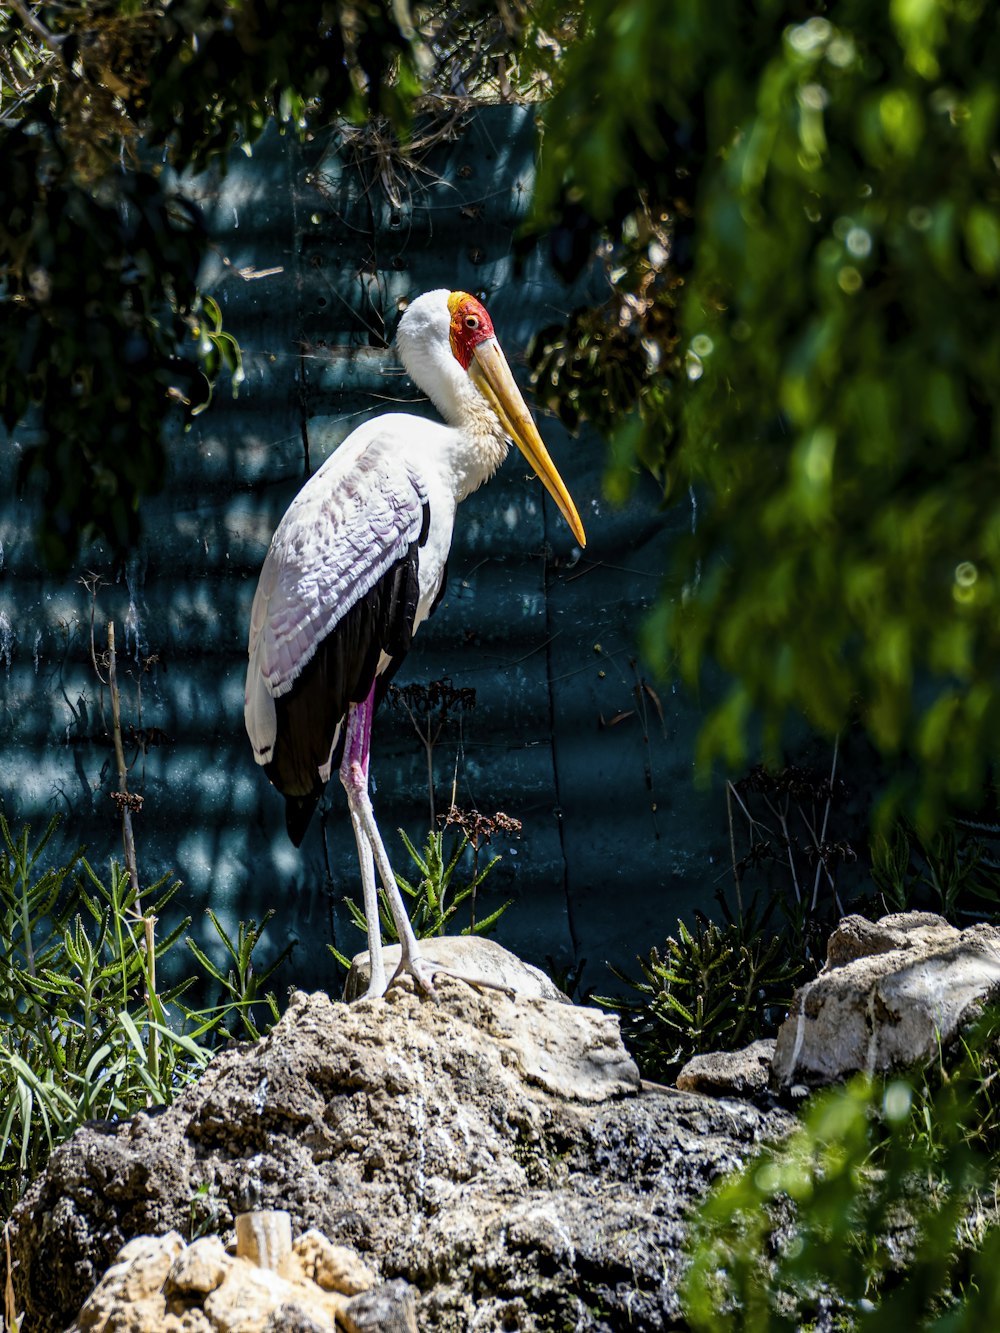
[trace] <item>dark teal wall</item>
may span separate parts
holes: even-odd
[[[483,294],[514,369],[524,380],[525,350],[533,333],[579,300],[550,272],[544,243],[515,268],[513,239],[530,195],[535,141],[530,109],[487,109],[385,195],[370,157],[359,172],[337,147],[268,135],[249,158],[237,153],[225,178],[201,178],[187,187],[204,210],[213,243],[204,278],[243,349],[246,379],[236,400],[223,385],[213,406],[171,444],[172,476],[165,492],[145,506],[146,540],[123,568],[95,548],[80,565],[105,579],[96,604],[100,636],[109,615],[117,620],[126,719],[154,743],[136,758],[131,784],[146,800],[136,828],[141,865],[149,880],[171,867],[184,882],[183,902],[200,928],[209,903],[229,922],[276,907],[270,942],[299,941],[287,981],[317,985],[330,976],[329,940],[349,952],[361,946],[340,901],[357,890],[355,851],[341,790],[333,783],[328,810],[297,852],[284,837],[282,803],[252,761],[241,720],[246,628],[256,577],[273,528],[305,476],[366,416],[401,403],[428,412],[382,339],[402,300],[439,285]],[[449,677],[454,688],[475,690],[475,707],[446,725],[433,754],[438,809],[446,807],[455,774],[459,804],[521,818],[524,836],[496,842],[503,855],[480,907],[515,897],[497,937],[535,962],[590,960],[583,983],[607,987],[606,958],[629,964],[695,906],[707,906],[723,877],[725,833],[721,798],[693,789],[691,755],[698,716],[680,694],[649,680],[636,647],[637,627],[656,593],[670,533],[691,525],[691,507],[660,512],[657,487],[642,477],[626,510],[614,511],[600,498],[604,448],[591,434],[572,439],[550,418],[540,428],[578,504],[590,538],[582,557],[555,509],[516,457],[460,511],[447,595],[398,677],[399,684]],[[0,792],[7,817],[38,824],[58,809],[66,843],[86,842],[100,862],[116,851],[113,757],[89,654],[89,597],[75,578],[54,582],[37,566],[29,505],[12,497],[18,445],[4,443],[0,508],[0,693],[3,751]],[[401,823],[419,840],[429,824],[425,753],[405,712],[386,707],[375,725],[376,811],[402,874],[412,869],[393,831]]]

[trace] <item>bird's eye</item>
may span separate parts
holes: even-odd
[[[466,329],[473,330],[479,329],[479,320],[477,316],[471,314],[466,316],[464,321]]]

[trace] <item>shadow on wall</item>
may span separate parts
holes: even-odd
[[[268,134],[249,161],[239,154],[223,178],[203,177],[186,185],[206,212],[214,245],[204,278],[243,350],[245,379],[235,400],[222,388],[211,408],[171,444],[172,476],[164,493],[146,505],[143,547],[121,568],[95,547],[80,565],[79,577],[97,576],[96,592],[73,579],[55,585],[38,566],[28,502],[0,501],[0,686],[5,720],[2,804],[9,819],[41,825],[53,810],[63,814],[65,844],[86,843],[98,863],[118,853],[108,702],[91,662],[91,615],[100,649],[109,617],[116,621],[131,786],[145,797],[137,832],[141,871],[151,881],[170,868],[185,884],[177,903],[199,923],[208,904],[227,922],[278,910],[268,934],[274,949],[299,941],[282,980],[307,987],[332,983],[331,942],[347,953],[364,946],[341,901],[359,892],[355,853],[343,796],[334,784],[300,851],[284,835],[282,802],[253,763],[242,724],[246,631],[257,574],[280,514],[303,481],[360,420],[387,407],[429,413],[384,343],[404,299],[436,286],[470,289],[484,297],[518,377],[531,334],[582,298],[550,273],[541,247],[515,272],[512,241],[530,192],[535,137],[526,108],[485,110],[391,203],[327,148]],[[431,750],[435,804],[504,812],[522,821],[523,833],[493,842],[503,859],[480,893],[480,913],[512,897],[497,937],[531,961],[564,968],[587,958],[584,985],[609,988],[605,958],[627,966],[695,906],[709,906],[725,847],[724,808],[718,796],[693,791],[692,738],[699,719],[690,702],[648,678],[636,649],[636,631],[657,590],[671,531],[690,525],[691,512],[661,513],[655,483],[640,477],[628,507],[614,512],[601,500],[602,443],[586,434],[574,439],[544,416],[540,428],[581,510],[590,542],[582,555],[543,491],[515,458],[460,510],[446,596],[396,679],[398,685],[446,680],[467,702],[446,718]],[[399,873],[414,871],[393,829],[401,825],[420,846],[430,825],[427,749],[404,706],[385,706],[376,723],[373,751],[376,809]],[[2,495],[12,497],[17,442],[2,451]]]

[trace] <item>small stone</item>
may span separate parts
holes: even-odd
[[[294,1259],[304,1275],[325,1290],[352,1296],[372,1288],[376,1283],[375,1274],[351,1248],[334,1244],[318,1229],[309,1229],[295,1240],[292,1247]]]
[[[277,1272],[291,1252],[292,1246],[291,1218],[287,1210],[259,1210],[238,1214],[235,1220],[237,1255],[261,1267]]]
[[[136,1301],[159,1292],[169,1269],[177,1256],[184,1249],[184,1241],[178,1232],[170,1232],[161,1237],[143,1236],[125,1244],[119,1252],[116,1263],[106,1276],[111,1277],[113,1273],[117,1282],[117,1296],[122,1301]]]
[[[165,1305],[162,1297],[153,1297],[147,1299],[115,1303],[111,1309],[106,1323],[102,1327],[104,1333],[165,1333],[168,1326],[165,1314]]]
[[[135,1238],[120,1249],[114,1265],[108,1269],[80,1311],[80,1326],[89,1329],[104,1329],[112,1309],[120,1304],[141,1301],[151,1297],[159,1299],[163,1282],[176,1256],[185,1246],[178,1232],[170,1232],[161,1237],[144,1236]]]
[[[397,1279],[372,1289],[353,1298],[345,1307],[339,1317],[349,1333],[417,1333],[415,1309],[414,1289],[402,1279]]]
[[[565,1004],[571,1003],[567,997],[541,969],[522,960],[494,940],[485,937],[471,936],[440,936],[421,941],[422,956],[470,980],[481,978],[486,983],[522,996],[546,999]],[[369,954],[365,951],[354,956],[344,989],[344,1000],[351,1001],[365,994],[370,977]],[[386,976],[391,977],[399,965],[401,954],[400,945],[391,945],[382,950]]]
[[[164,1286],[167,1296],[178,1293],[205,1295],[220,1286],[232,1261],[226,1252],[219,1236],[205,1236],[196,1240],[175,1259],[168,1272]]]
[[[719,1097],[753,1097],[766,1091],[769,1083],[772,1060],[776,1043],[774,1038],[765,1038],[754,1042],[743,1050],[732,1052],[711,1052],[692,1057],[679,1072],[675,1083],[678,1089]]]
[[[299,1305],[293,1303],[279,1306],[272,1312],[264,1326],[263,1333],[329,1333],[333,1326],[327,1321],[320,1322]]]
[[[158,1262],[161,1255],[168,1254],[170,1263],[183,1250],[185,1242],[177,1231],[171,1231],[162,1236],[143,1235],[126,1242],[120,1249],[116,1257],[116,1264],[133,1264],[149,1262]]]
[[[921,911],[888,915],[875,922],[855,914],[842,918],[828,939],[824,973],[863,957],[869,957],[899,949],[926,947],[940,941],[946,944],[958,939],[959,931],[938,915]]]
[[[205,1313],[219,1333],[261,1333],[268,1318],[275,1307],[294,1299],[294,1290],[291,1284],[273,1272],[243,1262],[233,1264],[223,1283],[206,1297],[204,1304]]]

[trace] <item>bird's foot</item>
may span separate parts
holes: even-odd
[[[434,976],[443,975],[462,982],[477,990],[498,990],[513,998],[516,993],[512,987],[501,982],[477,975],[468,974],[445,964],[433,961],[419,954],[408,956],[405,953],[389,982],[389,988],[404,974],[412,977],[416,988],[432,999],[436,999],[438,994],[433,983]]]

